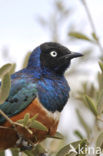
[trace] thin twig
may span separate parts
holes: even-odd
[[[14,122],[3,112],[0,108],[0,113],[10,124],[14,125]]]
[[[89,21],[92,29],[97,39],[96,42],[101,52],[103,52],[103,48],[99,40],[96,30],[95,26],[93,22],[93,20],[90,13],[89,9],[87,5],[86,0],[81,0],[81,1],[83,4],[87,14],[88,18]]]
[[[28,129],[21,124],[17,123],[18,122],[14,122],[3,112],[0,108],[0,114],[11,124],[17,133],[19,137],[20,136],[21,138],[21,135],[18,131],[16,126],[20,126],[24,128],[28,131],[28,133],[32,134],[32,131],[29,129]],[[28,142],[31,143],[31,144],[34,148],[34,143],[29,139],[28,138]],[[24,137],[24,139],[25,139],[25,138]]]
[[[21,124],[17,122],[13,122],[0,108],[0,113],[11,125],[15,128],[16,132],[17,130],[16,126],[20,126],[24,128],[31,134],[32,134],[32,131],[29,129],[25,127]]]

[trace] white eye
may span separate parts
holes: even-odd
[[[56,57],[57,56],[57,52],[56,51],[52,51],[51,53],[50,51],[50,55],[53,57]]]

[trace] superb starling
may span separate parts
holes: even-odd
[[[52,42],[48,42],[42,44],[35,49],[32,52],[28,62],[27,67],[11,75],[11,87],[10,91],[9,96],[6,100],[1,106],[0,104],[0,109],[13,121],[15,122],[21,119],[23,119],[25,114],[28,113],[30,114],[30,117],[32,117],[36,114],[38,114],[37,120],[43,124],[48,128],[47,132],[41,130],[33,129],[32,130],[33,134],[32,135],[28,134],[28,133],[24,128],[18,127],[18,131],[25,140],[30,140],[35,143],[41,141],[48,135],[53,136],[56,132],[59,119],[59,115],[60,113],[63,109],[69,97],[69,93],[70,89],[68,84],[64,76],[64,74],[66,70],[70,65],[72,59],[78,57],[82,56],[82,54],[78,53],[71,52],[69,49],[58,43]],[[17,145],[22,147],[23,145],[22,143],[18,144],[19,136],[15,130],[16,129],[13,129],[11,124],[1,115],[0,116],[0,149],[4,149],[17,146]]]

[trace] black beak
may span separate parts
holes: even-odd
[[[75,52],[71,52],[71,53],[66,55],[65,58],[69,59],[73,59],[74,58],[83,56],[83,54]]]

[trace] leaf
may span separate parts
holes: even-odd
[[[81,115],[79,110],[77,108],[76,112],[79,120],[82,126],[86,132],[88,137],[89,137],[90,133],[91,133],[91,129],[90,128],[85,121]]]
[[[12,66],[9,73],[12,74],[15,72],[16,64],[12,64]]]
[[[37,144],[35,148],[31,151],[26,150],[26,151],[23,152],[28,156],[47,156],[44,154],[48,152],[39,144]]]
[[[103,73],[98,72],[98,76],[97,74],[98,78],[97,76],[98,80],[99,90],[102,90],[103,88]]]
[[[17,122],[21,124],[25,123],[24,122],[24,119],[19,120]]]
[[[85,98],[86,101],[90,109],[95,116],[97,116],[98,115],[96,106],[95,105],[93,101],[90,97],[86,95]]]
[[[103,89],[99,92],[99,96],[97,102],[97,108],[98,114],[101,114],[103,110]]]
[[[35,156],[44,156],[42,155],[46,156],[44,154],[48,152],[39,144],[38,144],[35,149],[33,153],[34,153]]]
[[[25,118],[17,121],[17,122],[21,124],[26,128],[28,128],[29,131],[29,128],[35,128],[39,130],[46,131],[48,131],[47,127],[40,122],[36,120],[35,120],[38,116],[38,114],[36,114],[31,118],[30,119],[30,114],[28,113],[26,113],[24,117]]]
[[[76,151],[76,149],[78,145],[80,142],[80,141],[76,142],[75,141],[75,145],[72,143],[65,146],[61,149],[60,150],[56,155],[57,156],[66,156],[64,155],[69,154],[69,152],[71,149],[71,145],[72,145],[75,151],[75,154],[77,154]],[[74,153],[74,152],[73,151],[73,153]]]
[[[4,102],[7,98],[8,97],[11,85],[11,81],[10,74],[8,73],[4,75],[2,81],[0,91],[0,104],[4,103]]]
[[[31,118],[29,119],[32,121],[37,119],[39,115],[38,113],[36,114]]]
[[[0,151],[0,156],[5,156],[5,151]]]
[[[0,78],[1,78],[8,72],[11,74],[14,72],[15,68],[16,65],[14,64],[7,64],[3,66],[0,68]]]
[[[24,117],[24,119],[19,120],[16,122],[23,124],[25,126],[29,127],[29,126],[33,120],[36,120],[39,114],[38,113],[36,114],[31,118],[30,119],[30,114],[28,113],[26,113]],[[26,123],[25,124],[25,122],[26,122]]]
[[[19,152],[21,151],[17,148],[11,148],[10,150],[12,154],[12,156],[19,156]]]
[[[56,133],[54,136],[46,136],[49,138],[60,139],[64,139],[64,137],[61,133],[57,132]]]
[[[80,131],[76,130],[75,129],[74,133],[79,139],[83,139],[83,137]]]
[[[25,156],[35,156],[33,152],[28,150],[26,150],[23,152],[27,155]]]
[[[85,40],[92,42],[94,42],[89,38],[85,35],[85,34],[77,32],[70,32],[69,35],[70,36],[78,39]]]
[[[29,58],[31,54],[31,52],[28,52],[24,59],[23,65],[22,68],[25,68],[27,66]]]
[[[36,128],[36,129],[44,131],[48,131],[47,127],[40,122],[36,120],[33,120],[31,123],[30,127],[32,128]]]
[[[98,38],[94,32],[93,31],[92,36],[96,42],[97,40],[98,42]]]
[[[23,125],[26,126],[30,117],[30,114],[28,113],[26,113],[23,120]]]
[[[96,143],[96,147],[100,147],[102,151],[103,147],[103,131],[98,137]]]
[[[60,150],[56,155],[57,156],[67,156],[65,155],[70,156],[74,156],[75,155],[76,156],[78,153],[78,147],[80,144],[80,147],[85,147],[85,144],[87,144],[87,140],[80,140],[69,144],[65,146],[61,149]]]
[[[13,73],[15,68],[15,64],[8,64],[4,65],[4,66],[0,68],[0,78],[2,78],[1,88],[0,89],[0,104],[4,103],[9,94],[10,89],[11,85],[11,82],[10,77],[11,73]]]
[[[103,63],[101,62],[99,62],[99,65],[102,72],[103,72]]]

